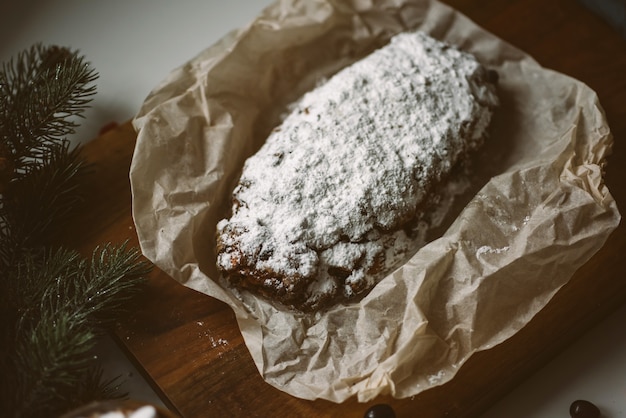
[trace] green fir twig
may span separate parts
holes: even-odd
[[[72,134],[95,92],[93,82],[98,76],[77,53],[64,48],[36,45],[2,67],[0,73],[0,319],[0,404],[7,417],[51,417],[91,401],[120,397],[119,378],[103,380],[103,371],[95,364],[91,353],[99,335],[128,312],[128,304],[151,268],[136,248],[108,243],[95,249],[90,259],[85,259],[76,251],[55,246],[55,237],[62,233],[64,225],[81,203],[81,188],[87,166],[81,158],[79,148],[71,149],[66,135]]]
[[[140,255],[136,249],[128,249],[126,244],[116,247],[109,244],[95,250],[90,263],[73,251],[58,249],[40,258],[33,256],[25,258],[16,270],[17,276],[12,279],[17,286],[12,309],[17,313],[13,329],[6,331],[13,343],[9,353],[10,360],[4,367],[6,380],[15,382],[14,405],[15,416],[37,416],[40,404],[46,408],[42,411],[78,406],[85,401],[76,391],[94,378],[90,376],[93,367],[91,353],[96,341],[95,337],[115,320],[127,312],[127,303],[139,287],[150,267],[140,259]],[[116,394],[110,392],[99,395],[103,398]]]
[[[98,75],[77,53],[65,48],[47,47],[37,44],[17,55],[17,58],[4,64],[0,73],[0,140],[5,146],[12,157],[16,176],[24,176],[32,170],[39,168],[42,162],[47,160],[56,149],[67,141],[67,136],[74,133],[79,124],[76,119],[82,117],[96,91],[94,83]]]

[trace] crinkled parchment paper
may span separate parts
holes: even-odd
[[[134,122],[139,134],[131,170],[134,219],[144,255],[179,282],[228,303],[235,312],[246,343],[264,380],[295,396],[308,399],[322,398],[340,402],[354,395],[364,402],[382,393],[405,398],[448,381],[473,353],[499,344],[522,328],[602,245],[621,217],[602,179],[603,164],[613,140],[595,93],[581,82],[542,67],[529,56],[483,30],[457,12],[435,1],[288,0],[271,5],[248,27],[231,33],[173,72],[149,95]],[[362,301],[308,316],[284,311],[248,295],[241,300],[218,284],[214,244],[216,223],[229,212],[231,194],[245,159],[257,150],[287,104],[297,98],[319,80],[386,43],[393,34],[415,28],[474,53],[485,65],[498,71],[501,106],[496,113],[487,147],[481,154],[473,192],[456,211],[436,239],[415,254],[410,261],[381,281]]]

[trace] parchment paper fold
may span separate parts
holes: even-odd
[[[147,98],[133,123],[139,134],[130,173],[133,198],[133,214],[142,250],[151,261],[181,283],[228,303],[236,314],[242,334],[261,375],[267,382],[297,397],[340,402],[355,395],[363,402],[383,393],[404,398],[448,381],[472,354],[500,343],[521,329],[604,243],[621,219],[614,201],[603,182],[603,165],[613,140],[595,93],[579,81],[544,68],[527,55],[477,26],[458,12],[436,1],[290,0],[273,4],[246,28],[231,33],[171,73]],[[285,107],[320,80],[384,44],[396,33],[418,29],[459,46],[499,73],[500,108],[494,118],[490,139],[480,157],[472,194],[455,209],[438,237],[415,254],[407,263],[380,282],[362,301],[311,315],[290,313],[245,294],[240,299],[219,285],[215,262],[215,224],[228,212],[230,196],[245,159],[257,150]]]

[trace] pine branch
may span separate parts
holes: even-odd
[[[82,116],[95,92],[95,87],[92,83],[98,75],[85,63],[83,58],[66,48],[52,47],[46,48],[39,44],[18,55],[16,60],[3,65],[0,75],[0,143],[4,143],[12,157],[16,176],[24,175],[50,157],[52,151],[66,140],[66,136],[73,133],[79,125],[74,119]]]
[[[3,404],[12,405],[16,416],[39,416],[38,405],[44,405],[46,410],[61,409],[80,404],[97,388],[105,390],[96,397],[101,399],[119,396],[107,381],[96,385],[93,381],[90,352],[94,346],[97,333],[127,313],[129,301],[150,269],[147,263],[140,260],[140,253],[135,249],[130,249],[124,244],[118,247],[107,245],[95,250],[89,264],[76,252],[60,249],[50,253],[44,257],[28,256],[15,271],[17,275],[12,281],[15,285],[12,311],[16,312],[15,327],[6,332],[8,346],[4,356],[3,366],[4,376],[0,377],[4,387],[14,389],[14,394],[4,394]],[[85,390],[82,396],[77,395],[77,390]],[[16,383],[10,388],[11,381]]]
[[[128,312],[128,303],[151,268],[141,258],[137,249],[107,244],[94,250],[90,260],[84,259],[75,251],[53,247],[55,237],[81,201],[80,188],[86,168],[77,148],[70,150],[66,136],[73,133],[96,88],[91,84],[97,76],[78,54],[65,48],[34,46],[0,68],[0,339],[0,403],[3,411],[15,417],[49,417],[92,400],[119,397],[117,379],[102,381],[102,369],[93,367],[90,353],[97,335]]]
[[[141,254],[137,248],[128,248],[126,242],[119,247],[115,247],[109,244],[96,248],[93,253],[90,265],[90,271],[89,275],[91,284],[87,307],[93,314],[93,325],[100,327],[110,326],[113,322],[121,317],[127,312],[126,303],[132,299],[139,288],[138,284],[143,283],[145,277],[151,270],[151,265],[141,259]]]
[[[47,408],[57,409],[67,402],[67,394],[72,392],[74,388],[78,386],[89,364],[89,351],[93,348],[94,336],[85,326],[81,318],[67,312],[60,312],[51,317],[47,315],[39,319],[31,329],[25,330],[18,337],[15,349],[15,367],[16,373],[15,382],[19,390],[18,394],[20,402],[15,405],[16,416],[35,416],[39,405],[43,405]]]
[[[32,169],[29,175],[14,179],[8,186],[3,196],[0,212],[0,258],[0,266],[10,266],[19,255],[17,250],[50,245],[73,213],[79,208],[82,201],[80,186],[85,174],[86,165],[81,159],[78,148],[68,150],[69,144],[65,143],[52,150],[48,161]]]

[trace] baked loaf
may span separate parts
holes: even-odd
[[[316,310],[342,299],[350,299],[369,290],[413,251],[416,228],[426,212],[434,210],[432,204],[454,167],[482,144],[497,100],[494,76],[471,55],[419,32],[396,35],[389,44],[343,70],[301,98],[279,126],[273,130],[260,150],[246,161],[238,184],[233,193],[232,215],[217,224],[217,264],[230,286],[245,289],[292,308],[307,311]]]
[[[59,418],[175,418],[174,414],[163,408],[134,400],[110,400],[98,401],[82,406],[63,415]]]

